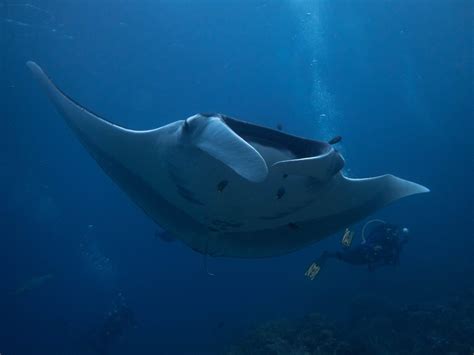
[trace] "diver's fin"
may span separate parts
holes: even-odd
[[[341,240],[341,243],[344,248],[350,248],[351,244],[352,246],[353,235],[354,237],[354,232],[350,231],[347,227]]]
[[[272,168],[284,174],[292,175],[309,176],[313,177],[322,182],[326,181],[340,171],[344,165],[344,160],[340,154],[339,154],[331,147],[325,154],[313,157],[280,161],[273,164]]]
[[[310,280],[314,280],[314,279],[319,273],[321,269],[321,265],[315,262],[313,262],[310,266],[305,273],[305,276],[309,278]]]
[[[265,161],[258,151],[249,144],[228,127],[219,117],[213,117],[208,120],[204,126],[193,135],[193,143],[200,149],[229,167],[242,177],[253,182],[260,182],[266,179],[268,173],[268,169]]]

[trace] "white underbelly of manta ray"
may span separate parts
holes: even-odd
[[[267,257],[289,253],[315,242],[363,218],[397,199],[430,190],[420,185],[389,175],[363,179],[349,179],[340,172],[344,165],[343,157],[328,143],[302,138],[218,114],[198,115],[155,129],[144,131],[135,131],[118,126],[94,114],[78,104],[57,88],[36,63],[28,62],[28,66],[44,88],[57,109],[84,146],[107,174],[160,226],[198,252],[216,256],[245,257]]]

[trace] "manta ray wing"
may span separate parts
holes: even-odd
[[[57,110],[63,117],[68,125],[76,134],[80,141],[106,173],[126,192],[136,204],[140,207],[157,223],[174,234],[183,235],[185,243],[189,239],[195,238],[196,234],[203,234],[207,229],[173,204],[162,195],[156,187],[162,181],[163,169],[157,161],[157,152],[161,138],[176,129],[172,124],[158,129],[145,131],[135,131],[118,126],[100,117],[78,104],[59,89],[36,63],[30,61],[26,64],[46,91]]]

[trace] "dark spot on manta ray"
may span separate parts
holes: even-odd
[[[328,141],[328,144],[333,145],[339,143],[342,139],[342,137],[341,136],[337,136]]]
[[[217,186],[217,191],[221,192],[225,189],[228,184],[228,181],[227,180],[223,180],[219,182]]]
[[[280,199],[285,195],[286,191],[284,187],[280,187],[282,188],[279,188],[276,195],[277,199]]]
[[[286,173],[281,176],[285,179],[288,177],[288,173],[287,175]]]
[[[293,230],[296,230],[300,228],[296,223],[291,223],[293,222],[289,223],[288,222],[288,227]]]

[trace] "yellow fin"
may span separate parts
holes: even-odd
[[[321,269],[321,266],[316,263],[312,263],[308,269],[305,273],[305,276],[309,278],[310,280],[314,280],[314,279],[319,273]]]
[[[350,231],[347,227],[342,238],[341,243],[344,248],[348,248],[351,246],[353,238],[354,232]]]

